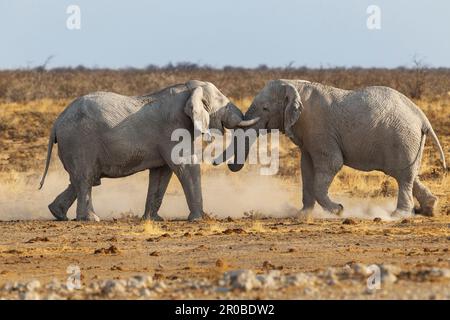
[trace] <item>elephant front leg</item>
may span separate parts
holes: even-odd
[[[303,207],[301,210],[301,214],[306,214],[310,213],[313,209],[315,205],[316,200],[314,194],[314,169],[312,163],[311,157],[305,150],[301,154],[301,166],[302,188],[302,197]]]
[[[198,220],[202,219],[203,213],[203,205],[201,187],[201,183],[200,164],[184,164],[182,165],[177,165],[174,169],[174,171],[180,181],[184,191],[190,212],[188,219],[190,221]]]
[[[314,194],[315,198],[322,208],[330,213],[340,215],[343,210],[343,205],[334,202],[329,198],[328,191],[331,184],[335,176],[343,166],[343,158],[338,147],[333,148],[330,145],[327,150],[317,150],[320,151],[312,155],[314,170]]]
[[[333,172],[325,169],[326,170],[316,170],[314,178],[314,194],[317,201],[322,207],[325,210],[333,214],[341,215],[343,209],[343,205],[334,202],[329,198],[328,191],[331,184],[337,172]]]
[[[162,217],[158,215],[158,212],[162,203],[163,198],[166,191],[173,172],[170,168],[166,165],[161,167],[152,169],[150,171],[148,192],[146,202],[144,214],[142,218],[144,220],[163,221]]]

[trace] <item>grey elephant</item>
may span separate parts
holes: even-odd
[[[102,177],[113,178],[124,177],[145,170],[150,170],[149,184],[143,219],[162,220],[158,213],[163,197],[173,173],[178,177],[183,188],[190,212],[189,220],[201,219],[203,212],[201,188],[200,167],[199,163],[177,163],[171,156],[172,149],[178,142],[170,138],[175,129],[187,129],[193,138],[195,130],[200,133],[207,133],[210,128],[218,129],[223,133],[225,128],[234,128],[252,125],[256,121],[244,121],[242,112],[211,83],[193,80],[183,84],[178,84],[149,95],[130,97],[108,92],[97,92],[80,97],[71,103],[57,118],[52,128],[49,140],[45,170],[39,187],[42,188],[49,166],[53,144],[58,143],[59,157],[70,177],[70,184],[48,207],[57,220],[67,220],[67,210],[77,199],[76,220],[99,220],[93,209],[91,187],[100,185]]]
[[[300,80],[275,80],[269,82],[255,98],[245,115],[246,120],[261,118],[251,129],[278,129],[286,134],[301,150],[301,165],[303,196],[303,207],[302,212],[306,213],[313,209],[316,201],[328,212],[338,214],[343,210],[343,205],[334,202],[329,198],[328,189],[338,171],[345,165],[358,170],[367,171],[378,170],[396,179],[399,188],[397,206],[393,214],[411,214],[414,207],[413,196],[417,198],[420,205],[420,212],[426,215],[432,215],[437,199],[419,180],[418,176],[426,135],[429,134],[439,151],[442,164],[446,169],[444,154],[437,137],[429,121],[422,111],[409,99],[397,91],[387,87],[375,86],[352,91]],[[238,171],[243,167],[243,163],[228,163],[231,171]],[[248,155],[249,141],[246,144],[245,159]]]

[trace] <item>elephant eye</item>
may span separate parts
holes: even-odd
[[[263,111],[269,111],[269,108],[267,107],[263,107]]]

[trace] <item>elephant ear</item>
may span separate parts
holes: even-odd
[[[199,86],[192,90],[191,95],[185,105],[184,111],[191,119],[194,125],[194,129],[199,131],[202,133],[208,133],[210,119],[209,114],[205,108],[206,100],[205,101],[202,87]]]
[[[297,90],[293,85],[289,84],[285,84],[285,96],[286,106],[284,110],[284,130],[286,135],[292,139],[294,138],[292,128],[299,118],[301,113],[303,110],[303,106],[299,94]]]

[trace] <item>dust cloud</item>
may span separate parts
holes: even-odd
[[[215,174],[209,172],[202,175],[202,186],[205,211],[215,217],[220,218],[230,217],[235,218],[242,217],[245,213],[258,216],[281,217],[293,217],[298,215],[298,209],[301,205],[301,186],[297,183],[272,176],[262,176],[255,173],[249,173],[227,174],[219,172]],[[14,178],[0,184],[0,220],[25,220],[38,219],[49,220],[53,219],[47,207],[59,193],[63,191],[69,183],[67,173],[60,171],[49,172],[43,190],[37,190],[40,177],[36,175],[30,176],[17,174]],[[97,215],[104,219],[110,219],[124,215],[142,215],[148,186],[148,172],[142,172],[129,177],[118,179],[103,179],[101,186],[93,188],[93,202]],[[392,220],[390,214],[395,208],[394,200],[389,198],[375,199],[364,199],[336,196],[331,197],[344,205],[345,210],[342,217],[351,217],[367,219],[379,217],[385,220]],[[160,212],[161,216],[168,219],[185,219],[188,214],[188,209],[182,188],[177,179],[173,177],[165,196]],[[337,218],[323,211],[317,204],[312,216],[319,218]],[[70,209],[68,214],[69,218],[75,218],[75,203]]]

